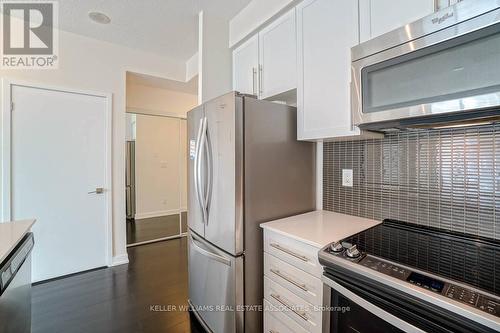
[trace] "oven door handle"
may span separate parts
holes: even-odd
[[[426,332],[415,326],[408,323],[384,310],[367,301],[336,282],[322,275],[322,280],[325,284],[345,297],[360,306],[367,311],[371,312],[374,315],[382,319],[401,330],[405,332],[414,333],[426,333]]]

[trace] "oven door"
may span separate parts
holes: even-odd
[[[417,332],[421,333],[425,331],[414,326],[404,321],[371,303],[334,281],[329,279],[322,280],[330,287],[327,293],[330,297],[329,314],[329,324],[324,332],[339,333],[355,332],[360,333],[376,333]]]
[[[411,332],[456,333],[476,333],[496,332],[491,329],[478,323],[425,301],[414,297],[398,290],[365,277],[343,268],[336,267],[335,269],[326,268],[325,273],[322,279],[325,285],[324,302],[328,310],[324,320],[325,332],[338,333],[354,332],[362,333]]]
[[[399,33],[392,32],[368,42],[366,48],[362,44],[354,48],[352,53],[363,48],[374,53],[363,55],[352,63],[351,103],[353,123],[363,129],[382,130],[429,125],[437,122],[462,121],[495,116],[492,112],[486,114],[487,110],[500,106],[500,67],[497,62],[500,57],[500,9],[496,9],[473,18],[424,35],[426,29],[437,29],[433,19],[446,18],[445,22],[463,17],[465,5],[456,5],[406,27],[407,35],[403,29]],[[420,29],[423,37],[408,40],[409,36]],[[376,42],[380,44],[378,48],[370,49]],[[384,49],[385,44],[394,46]],[[386,43],[390,38],[392,43]]]

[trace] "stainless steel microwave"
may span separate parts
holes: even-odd
[[[467,0],[444,9],[415,22],[368,41],[352,48],[351,108],[353,123],[363,129],[384,131],[412,127],[423,127],[454,126],[466,123],[494,122],[500,120],[500,0]]]

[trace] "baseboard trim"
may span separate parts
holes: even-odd
[[[116,266],[126,264],[130,263],[129,262],[128,254],[121,254],[123,255],[113,256],[111,266]]]
[[[108,268],[106,266],[102,266],[100,267],[94,268],[77,272],[63,275],[56,277],[38,281],[32,282],[32,286],[34,286],[47,283],[54,281],[71,277],[95,271],[104,269]]]
[[[153,212],[137,213],[135,215],[135,220],[145,219],[150,218],[165,216],[177,214],[178,214],[182,211],[179,209],[170,209],[172,210],[158,211]]]

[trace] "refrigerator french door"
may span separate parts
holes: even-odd
[[[237,317],[243,313],[235,311],[237,307],[243,305],[243,253],[242,203],[242,132],[243,124],[241,99],[236,99],[232,93],[207,103],[193,110],[188,113],[189,156],[188,222],[191,233],[189,239],[189,272],[197,272],[189,276],[190,301],[204,321],[215,332],[234,332],[236,328],[242,332],[243,319]]]
[[[235,256],[243,253],[243,216],[242,212],[243,184],[243,133],[242,100],[237,98],[232,94],[228,94],[207,103],[188,113],[189,153],[189,176],[193,181],[189,183],[189,202],[192,212],[189,221],[189,225],[191,229],[210,243]]]
[[[259,223],[313,210],[315,206],[315,153],[313,143],[296,141],[296,108],[243,96],[233,92],[214,99],[188,112],[188,162],[189,290],[190,304],[201,321],[211,331],[219,333],[230,332],[262,332],[262,313],[258,311],[242,311],[242,309],[262,305],[263,292],[262,233]]]

